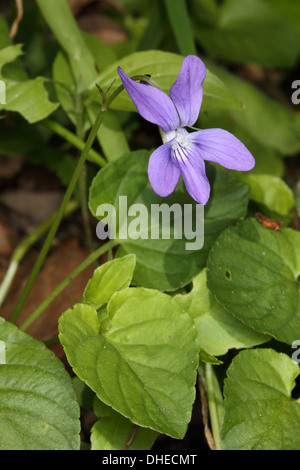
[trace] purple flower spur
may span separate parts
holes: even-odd
[[[206,204],[210,194],[210,185],[206,176],[204,160],[215,162],[226,168],[241,171],[249,171],[254,167],[255,161],[248,149],[233,135],[226,130],[215,128],[200,130],[189,133],[184,127],[191,127],[195,124],[200,111],[203,95],[203,84],[206,74],[206,68],[201,59],[193,55],[189,55],[183,61],[181,69],[177,78],[170,90],[170,97],[157,87],[137,82],[128,77],[122,69],[118,66],[118,72],[123,84],[139,113],[143,118],[159,126],[162,130],[164,144],[157,148],[150,156],[148,170],[149,181],[155,193],[163,197],[170,195],[174,190],[182,173],[186,188],[191,197],[201,204]]]

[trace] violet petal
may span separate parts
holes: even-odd
[[[201,155],[204,160],[215,162],[229,169],[241,171],[250,171],[255,165],[255,159],[243,143],[232,134],[225,130],[221,129],[204,129],[206,130],[197,131],[190,134],[190,138],[195,144],[199,150]]]
[[[145,119],[159,126],[166,132],[176,129],[179,125],[179,117],[173,102],[169,96],[161,90],[153,86],[136,82],[126,75],[126,73],[118,66],[118,73],[126,90],[136,107],[140,115]]]
[[[174,190],[178,182],[180,176],[180,172],[176,165],[173,162],[171,156],[171,152],[172,142],[161,145],[151,155],[149,160],[148,171],[148,175],[150,183],[155,193],[162,197],[165,197],[171,194]]]
[[[172,155],[176,158],[177,164],[182,174],[186,188],[191,197],[197,202],[204,205],[207,203],[210,195],[210,184],[206,176],[205,168],[205,164],[197,147],[193,145],[190,149],[183,148]]]
[[[170,95],[178,111],[181,121],[181,127],[189,126],[193,126],[197,119],[198,118],[202,102],[203,94],[203,84],[206,74],[206,68],[201,59],[193,55],[188,55],[183,61],[181,69],[177,78],[170,90]]]

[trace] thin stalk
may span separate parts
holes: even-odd
[[[81,209],[83,227],[85,236],[86,246],[89,252],[93,252],[94,248],[93,243],[93,239],[90,225],[89,216],[89,211],[87,201],[87,176],[86,167],[85,165],[78,180],[79,193]]]
[[[85,236],[86,245],[89,251],[89,252],[93,252],[94,248],[93,245],[93,241],[89,219],[89,211],[87,201],[87,173],[86,164],[84,164],[82,171],[79,177],[78,184],[79,193],[81,208],[82,218]],[[76,128],[76,132],[77,136],[80,140],[84,140],[83,117],[83,109],[82,94],[78,91],[75,97],[75,102]]]
[[[46,257],[59,226],[68,203],[74,191],[79,177],[97,134],[101,123],[103,120],[106,108],[103,102],[95,122],[91,130],[88,138],[68,186],[62,202],[54,220],[44,244],[33,268],[23,291],[18,301],[10,321],[15,323],[22,309],[32,287],[44,261]]]
[[[98,132],[100,126],[104,118],[105,112],[109,107],[111,103],[120,92],[125,88],[121,84],[109,97],[107,96],[111,86],[102,95],[102,102],[100,110],[95,122],[91,130],[83,150],[69,184],[60,207],[55,217],[41,251],[31,272],[24,289],[20,297],[10,320],[13,323],[15,323],[20,314],[25,302],[40,270],[50,248],[53,239],[57,231],[67,205],[74,191],[80,175]],[[138,77],[133,77],[136,79],[140,79],[139,75]],[[147,78],[142,76],[142,79]],[[98,257],[92,259],[94,260]]]
[[[108,251],[112,245],[115,246],[120,242],[117,240],[112,241],[110,240],[92,253],[79,265],[58,285],[42,303],[38,306],[20,326],[20,330],[25,331],[43,312],[52,302],[68,285],[75,278],[90,265],[102,255]]]
[[[204,364],[202,371],[199,367],[200,376],[201,375],[204,381],[206,389],[208,403],[209,415],[212,431],[215,446],[216,450],[222,450],[222,447],[220,434],[224,410],[223,407],[223,399],[221,391],[214,370],[213,366],[210,364]]]
[[[81,151],[83,151],[85,144],[82,140],[70,131],[55,121],[50,119],[46,119],[42,121],[42,123],[62,138],[70,143],[75,147]],[[106,160],[93,149],[91,148],[87,156],[87,160],[100,166],[103,167],[107,164]]]
[[[2,282],[0,286],[0,308],[3,304],[12,283],[20,263],[28,251],[33,245],[35,243],[49,230],[55,218],[55,214],[50,215],[44,222],[36,227],[31,234],[24,238],[18,245],[15,249],[12,255],[8,269]],[[68,205],[64,214],[64,217],[70,214],[78,208],[78,204],[77,201],[70,201]]]

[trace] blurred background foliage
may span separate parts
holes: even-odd
[[[196,126],[200,128],[219,127],[226,129],[241,139],[254,155],[257,164],[252,171],[243,173],[232,172],[233,177],[251,186],[248,216],[260,212],[298,230],[300,209],[300,124],[297,83],[300,78],[300,2],[293,0],[22,0],[0,0],[0,79],[6,83],[6,104],[0,104],[0,206],[24,211],[34,219],[25,224],[16,218],[0,218],[0,276],[9,264],[13,244],[57,209],[60,199],[50,203],[49,194],[45,199],[35,194],[36,189],[64,190],[69,183],[85,139],[97,115],[100,98],[95,82],[106,90],[117,77],[116,66],[121,65],[128,74],[150,74],[166,93],[177,77],[183,57],[189,54],[197,54],[206,64],[208,72],[204,85],[203,106]],[[158,129],[140,118],[126,93],[122,93],[106,116],[85,168],[84,187],[77,186],[76,197],[80,203],[101,166],[128,154],[130,150],[154,148],[161,143]],[[228,204],[228,212],[237,201],[243,205],[244,192],[239,196],[233,191],[238,182],[229,180],[233,196],[227,186],[217,200],[215,216],[223,217],[222,206]],[[60,304],[51,314],[51,327],[33,333],[41,340],[50,337],[57,328],[57,315],[67,307]],[[46,298],[63,278],[64,273],[61,265],[62,279],[49,281],[50,275],[47,270],[48,292],[42,293]],[[73,245],[71,250],[74,263],[73,269],[82,261],[78,246]],[[198,421],[191,439],[199,445],[199,420]],[[42,299],[37,294],[44,282],[37,287],[34,309]],[[81,235],[72,226],[71,233],[77,241]],[[9,317],[11,305],[11,301],[2,316]],[[33,198],[24,193],[23,188],[33,190]],[[37,173],[28,172],[28,167],[38,169]],[[4,247],[6,232],[9,248]],[[72,270],[67,265],[65,276]],[[44,235],[47,225],[38,235]],[[25,266],[25,276],[31,270]],[[15,230],[19,236],[10,237]],[[79,293],[81,286],[70,297]],[[96,222],[90,215],[90,223]]]
[[[205,98],[197,127],[222,127],[233,133],[245,143],[255,156],[257,164],[252,173],[266,176],[253,179],[249,174],[236,175],[251,186],[251,199],[268,213],[286,217],[295,205],[294,194],[300,172],[296,157],[300,150],[300,124],[298,108],[291,100],[293,83],[299,75],[300,33],[300,3],[292,0],[69,0],[69,4],[77,20],[86,49],[80,81],[69,64],[70,52],[59,38],[54,36],[38,8],[39,2],[27,0],[23,4],[23,15],[12,38],[11,27],[17,15],[15,1],[1,1],[0,36],[0,48],[7,53],[0,55],[0,71],[2,79],[7,82],[7,105],[1,108],[6,111],[0,130],[0,153],[5,156],[23,153],[33,163],[45,166],[56,174],[63,185],[67,184],[74,164],[72,145],[65,142],[52,144],[55,133],[44,119],[51,115],[51,119],[74,131],[79,108],[86,99],[91,102],[83,110],[80,138],[84,138],[96,113],[98,97],[95,88],[89,87],[92,98],[87,98],[87,83],[103,79],[106,87],[115,76],[116,64],[121,62],[127,70],[131,64],[142,73],[152,73],[166,90],[176,76],[181,59],[165,67],[166,73],[162,73],[164,57],[151,60],[151,67],[145,63],[143,52],[154,50],[182,55],[197,54],[203,59],[212,75],[222,84],[218,98],[230,95],[236,99],[235,105],[230,101],[221,109]],[[160,140],[154,128],[126,110],[120,101],[119,109],[106,116],[106,128],[99,137],[97,150],[109,160],[116,159],[131,148],[153,148]],[[96,63],[95,75],[88,73],[87,55]],[[90,176],[94,176],[93,165],[88,165]],[[203,89],[209,94],[209,78]],[[135,109],[128,101],[128,111]],[[211,86],[213,93],[217,88],[214,82]],[[131,60],[131,55],[137,53],[137,57]],[[291,157],[287,163],[284,157]]]

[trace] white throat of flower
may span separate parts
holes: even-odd
[[[183,161],[187,159],[189,152],[194,145],[190,137],[189,133],[183,128],[178,128],[167,133],[161,132],[162,138],[164,143],[171,142],[172,144],[172,148],[171,153],[172,157],[175,161],[179,161],[179,160]]]

